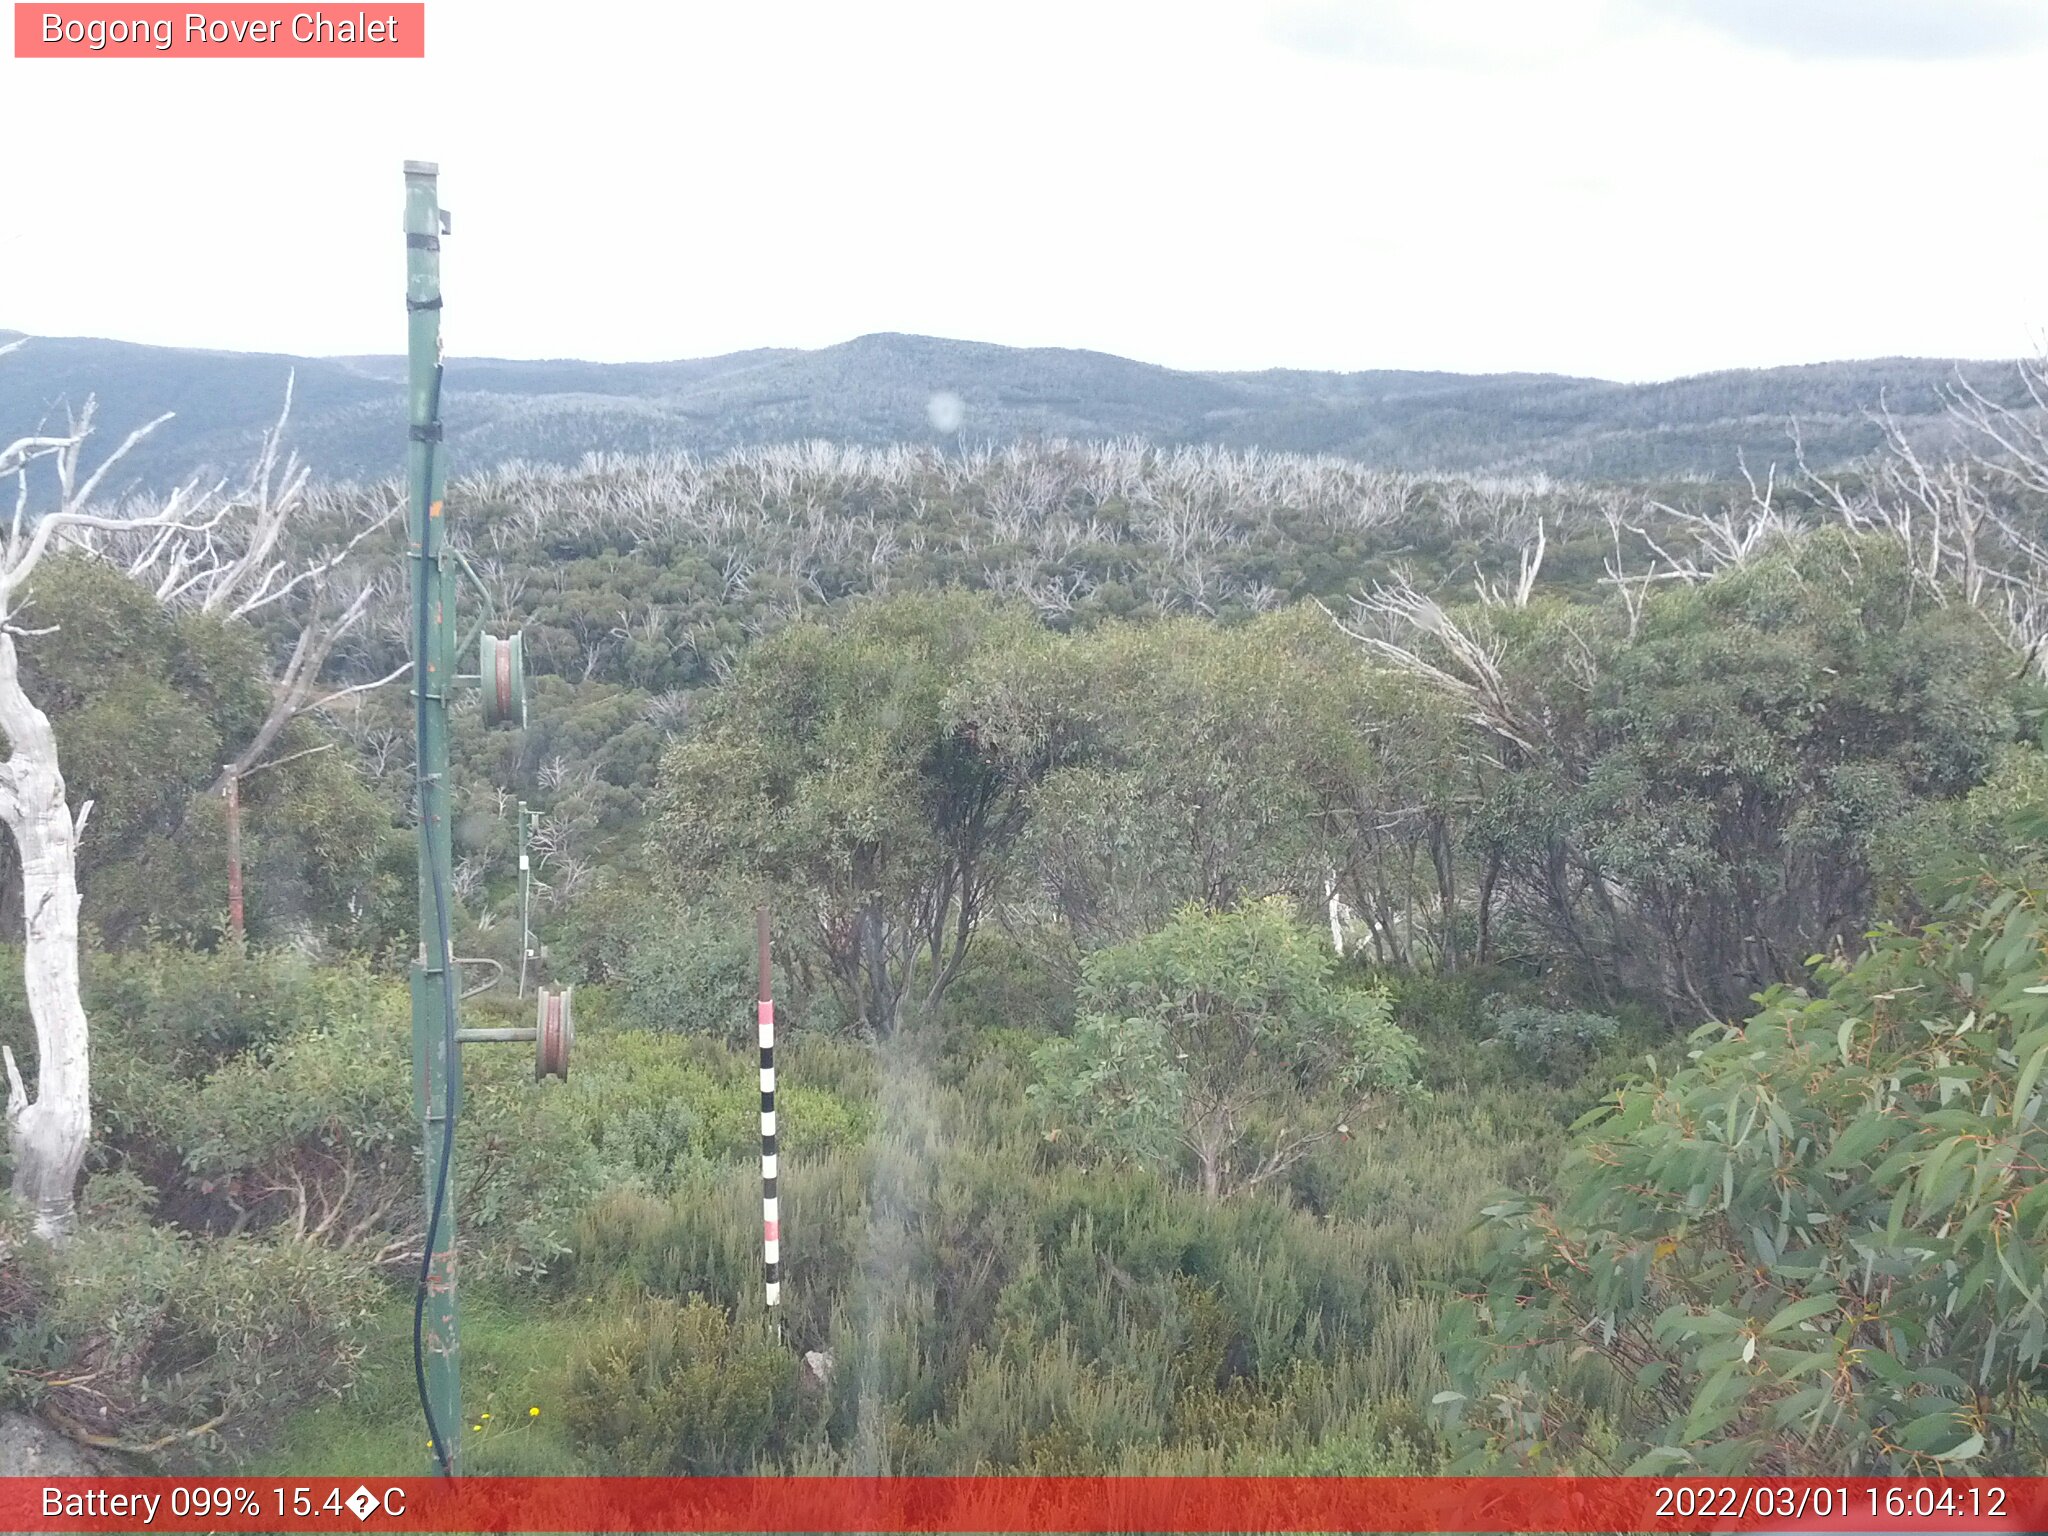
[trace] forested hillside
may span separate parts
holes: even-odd
[[[1832,468],[1878,448],[1883,435],[1872,414],[1889,409],[1917,442],[1947,442],[1942,394],[1961,377],[2008,405],[2025,398],[2012,363],[1897,358],[1718,373],[1646,385],[1538,374],[1466,375],[1415,371],[1192,373],[1081,350],[1019,348],[884,333],[813,351],[761,349],[706,359],[640,365],[452,358],[447,381],[451,445],[472,468],[521,461],[575,465],[594,447],[631,454],[701,453],[815,438],[854,444],[1000,445],[1051,438],[1116,439],[1344,456],[1380,469],[1623,480],[1734,476],[1741,462],[1791,464],[1797,442],[1813,465]],[[403,435],[402,359],[285,357],[165,348],[74,338],[36,338],[23,355],[36,361],[0,378],[0,421],[35,423],[95,393],[114,421],[178,412],[180,429],[142,445],[127,467],[159,491],[197,471],[238,472],[295,374],[299,446],[328,478],[382,478]]]
[[[1627,391],[1570,380],[1354,382],[1417,454],[1453,438],[1486,463],[1673,472],[1636,483],[1395,471],[1339,455],[1236,450],[1215,402],[1286,397],[1315,439],[1354,383],[1165,376],[1156,408],[1211,420],[1200,445],[791,445],[485,467],[460,445],[447,513],[500,632],[523,631],[533,698],[522,729],[456,710],[456,953],[506,967],[467,1017],[519,1020],[516,804],[535,806],[542,974],[575,985],[580,1036],[569,1080],[536,1082],[524,1053],[469,1047],[461,1145],[469,1464],[475,1471],[788,1472],[2033,1471],[2048,1453],[2044,1064],[2048,1064],[2048,685],[2048,441],[2035,411],[1944,417],[1950,458],[1911,457],[1908,435],[1832,475],[1688,478],[1704,460],[1635,458],[1671,422],[1773,414],[1770,376]],[[424,1463],[408,1336],[424,1215],[404,970],[417,942],[405,570],[391,486],[303,483],[275,459],[198,534],[74,527],[15,600],[20,688],[48,713],[80,831],[84,998],[93,1033],[94,1131],[74,1230],[46,1243],[19,1203],[0,1206],[0,1399],[129,1464],[409,1472]],[[771,908],[781,1017],[784,1317],[762,1309],[751,921]],[[300,374],[307,449],[385,408],[376,363]],[[504,430],[530,440],[560,374],[503,364]],[[932,380],[907,362],[854,438],[895,434]],[[223,762],[238,767],[245,932],[230,921]],[[0,992],[0,1038],[36,1080],[19,962]],[[1796,398],[1852,409],[1874,378],[1820,371]],[[1464,406],[1392,412],[1394,391],[1441,391]],[[1429,436],[1469,407],[1497,430]],[[817,364],[775,353],[731,374]]]

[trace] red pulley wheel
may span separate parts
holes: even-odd
[[[486,725],[524,727],[526,719],[526,707],[522,636],[516,633],[503,639],[484,632],[479,639],[479,671],[482,711]]]
[[[512,648],[508,643],[495,647],[495,686],[498,718],[508,720],[513,716]]]
[[[536,1078],[552,1075],[567,1080],[569,1056],[573,1041],[573,1017],[570,988],[558,991],[540,990],[536,1040]]]

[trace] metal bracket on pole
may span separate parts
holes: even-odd
[[[458,968],[472,965],[489,967],[491,971],[490,979],[464,987],[459,997],[464,1000],[494,988],[502,978],[505,968],[504,963],[489,957],[456,957],[455,963]],[[466,1031],[458,1030],[457,1040],[465,1039]]]

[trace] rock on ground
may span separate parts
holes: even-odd
[[[117,1475],[122,1471],[111,1458],[80,1445],[31,1415],[0,1411],[0,1477],[64,1477]]]

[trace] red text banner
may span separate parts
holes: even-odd
[[[425,3],[387,3],[331,6],[247,3],[201,5],[20,3],[14,3],[14,51],[16,58],[423,58],[425,54]]]
[[[0,1479],[0,1531],[716,1532],[808,1533],[1128,1532],[2012,1532],[2048,1532],[2048,1479],[1360,1478],[571,1478],[221,1478]]]

